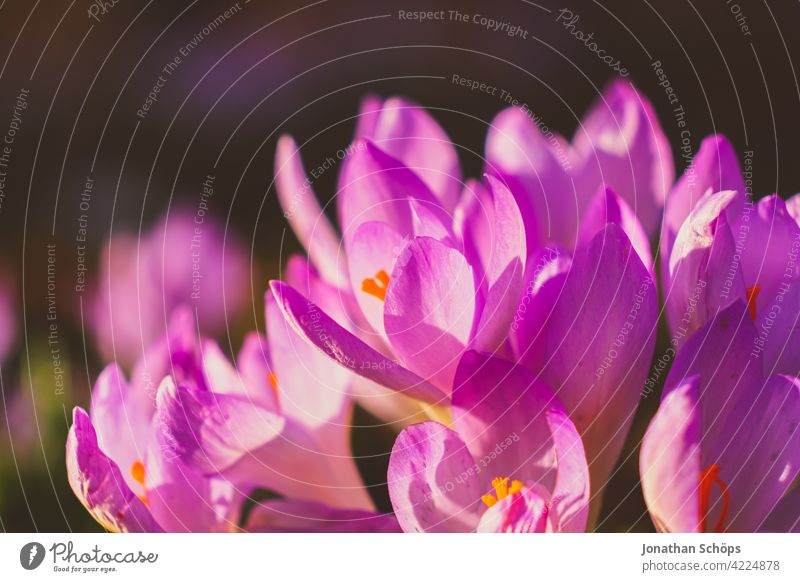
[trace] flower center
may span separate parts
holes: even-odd
[[[725,532],[724,523],[729,511],[730,505],[730,496],[727,485],[719,476],[720,466],[715,463],[701,472],[699,489],[700,499],[700,521],[701,531],[708,532],[707,523],[711,506],[711,494],[715,484],[718,486],[721,492],[722,498],[722,508],[718,519],[712,531],[718,533]]]
[[[755,321],[757,316],[756,300],[761,290],[761,285],[756,283],[755,285],[746,289],[747,306],[752,320]]]
[[[488,507],[494,506],[498,501],[503,499],[509,495],[513,495],[521,492],[523,487],[522,482],[514,479],[509,487],[509,478],[507,477],[503,478],[497,477],[491,481],[495,494],[489,493],[486,494],[481,497],[482,502]]]
[[[377,272],[373,278],[365,279],[362,282],[362,291],[384,301],[390,278],[386,271],[382,270]]]

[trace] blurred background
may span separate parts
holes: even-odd
[[[717,132],[727,134],[742,158],[752,151],[752,184],[756,198],[776,191],[785,197],[800,190],[799,135],[800,87],[793,61],[799,57],[800,2],[619,0],[407,2],[324,0],[313,2],[198,0],[191,2],[53,0],[5,0],[0,2],[0,140],[0,238],[0,531],[99,531],[68,488],[64,467],[64,442],[73,405],[87,405],[93,380],[116,350],[88,331],[93,282],[112,264],[104,249],[111,233],[144,240],[167,212],[208,206],[207,217],[248,260],[224,318],[209,327],[233,354],[247,329],[263,329],[263,295],[268,279],[277,277],[288,255],[301,249],[284,221],[271,184],[275,144],[280,133],[291,132],[301,145],[306,168],[316,167],[350,142],[359,103],[366,94],[404,95],[430,108],[458,146],[466,176],[479,176],[486,125],[511,97],[525,104],[553,130],[571,137],[581,116],[616,73],[557,21],[562,8],[579,17],[574,28],[585,32],[628,70],[628,77],[650,99],[669,138],[679,175],[704,136]],[[624,458],[606,497],[600,529],[607,531],[652,531],[638,487],[636,445],[658,401],[657,393],[643,400]],[[381,510],[390,509],[383,482],[393,435],[383,428],[360,428],[353,435],[354,450]],[[454,19],[418,23],[401,15],[419,10],[455,10],[518,26],[515,36]],[[315,192],[325,203],[335,192],[336,170],[315,179]],[[452,81],[454,75],[500,88],[495,95],[471,90]],[[663,69],[679,102],[671,103],[656,70]],[[358,410],[355,425],[372,425],[369,414]],[[203,186],[212,176],[213,194],[203,196]],[[675,106],[682,106],[683,128],[676,117]],[[151,325],[164,327],[163,312]]]

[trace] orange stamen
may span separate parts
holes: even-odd
[[[144,486],[145,476],[145,470],[144,466],[141,461],[137,461],[132,464],[131,470],[131,474],[134,480],[140,484],[140,485]]]
[[[756,300],[761,290],[761,284],[756,284],[751,287],[746,289],[747,306],[752,320],[755,321],[757,316],[756,304]]]
[[[273,371],[269,371],[268,376],[268,381],[274,393],[276,399],[278,398],[279,392],[279,386],[277,374]]]
[[[730,495],[726,484],[719,476],[720,466],[715,463],[701,472],[699,489],[700,519],[701,531],[708,532],[707,525],[707,521],[710,510],[711,502],[711,494],[714,484],[718,485],[721,491],[722,497],[722,508],[716,524],[712,531],[718,533],[725,532],[724,523],[730,508]]]
[[[362,291],[363,291],[383,301],[385,300],[386,291],[390,281],[390,276],[383,270],[379,270],[373,278],[369,279],[364,279],[362,282]]]
[[[492,487],[494,488],[495,494],[489,493],[482,495],[481,500],[487,507],[491,507],[501,500],[510,495],[514,495],[520,493],[523,488],[522,482],[514,479],[509,487],[509,477],[501,478],[498,477],[492,480]]]

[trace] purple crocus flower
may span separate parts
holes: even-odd
[[[654,347],[657,304],[655,285],[651,276],[621,228],[613,223],[606,226],[572,259],[565,253],[542,254],[539,268],[530,271],[529,291],[520,301],[512,327],[509,351],[511,356],[542,375],[563,401],[584,439],[596,492],[600,491],[607,480],[620,453],[633,418]],[[319,349],[345,366],[405,395],[433,405],[447,405],[448,398],[432,384],[366,344],[338,324],[321,309],[285,283],[273,282],[272,289],[289,324]]]
[[[656,286],[652,276],[621,227],[611,222],[598,231],[585,247],[581,247],[572,258],[556,253],[542,255],[526,286],[528,291],[519,304],[521,316],[512,329],[511,341],[516,359],[541,376],[559,396],[583,439],[590,470],[593,493],[593,518],[599,509],[600,495],[619,457],[635,414],[654,349],[658,308]]]
[[[204,332],[215,333],[225,328],[246,304],[249,275],[247,255],[207,213],[199,213],[185,205],[165,214],[161,220],[139,238],[127,233],[115,234],[104,249],[99,265],[100,274],[92,290],[92,298],[87,316],[99,350],[104,357],[127,365],[133,363],[149,345],[163,335],[169,315],[178,305],[185,304],[194,307]]]
[[[415,172],[368,141],[356,140],[342,166],[338,203],[347,266],[344,280],[343,251],[308,188],[303,188],[304,175],[295,146],[289,138],[282,138],[277,155],[278,191],[297,232],[323,276],[339,287],[339,302],[347,317],[352,334],[334,322],[333,336],[310,330],[312,319],[316,327],[328,325],[327,315],[285,283],[273,283],[276,300],[295,328],[330,355],[374,383],[435,403],[449,393],[459,358],[469,346],[494,352],[506,338],[521,287],[526,253],[524,227],[518,207],[506,186],[488,176],[485,191],[487,220],[498,244],[491,245],[485,264],[473,249],[466,246],[451,215],[439,198]],[[356,352],[336,348],[327,338],[347,341]],[[300,200],[302,206],[293,214],[288,210]],[[425,112],[416,108],[416,115],[427,117]],[[314,238],[318,229],[327,235]]]
[[[342,273],[345,256],[350,283],[338,278],[340,303],[352,323],[344,324],[331,318],[308,296],[279,281],[271,283],[275,298],[289,325],[327,355],[371,381],[424,403],[424,410],[442,419],[460,359],[467,350],[492,352],[525,365],[539,375],[556,391],[583,437],[596,493],[600,492],[618,458],[634,414],[654,346],[657,299],[647,232],[626,200],[598,180],[565,244],[541,239],[535,199],[509,157],[504,172],[497,172],[501,139],[512,134],[528,137],[505,144],[519,158],[521,144],[531,148],[526,155],[536,159],[543,145],[529,134],[539,132],[529,118],[507,112],[503,119],[504,131],[486,140],[497,161],[483,182],[467,181],[450,222],[443,191],[433,192],[422,178],[438,161],[427,155],[427,165],[411,169],[370,142],[358,140],[343,164],[337,201],[344,246],[338,249],[335,235],[309,190],[294,144],[284,137],[277,150],[278,193],[285,208],[304,207],[305,215],[287,213],[313,260],[324,262],[331,273]],[[611,92],[630,124],[631,142],[647,142],[654,125],[630,92],[615,84]],[[404,106],[425,120],[394,127],[393,139],[405,144],[432,141],[440,148],[452,147],[430,128],[432,121],[417,106]],[[589,116],[605,148],[613,150],[608,131],[600,131],[599,112]],[[442,153],[440,173],[451,166],[449,153]],[[321,224],[325,234],[319,247],[313,234]],[[645,116],[635,123],[629,118],[637,113]],[[648,173],[657,164],[648,157]],[[400,150],[410,157],[410,144]],[[625,95],[634,101],[620,103]]]
[[[714,316],[688,340],[679,352],[667,379],[661,404],[642,441],[640,467],[644,497],[653,520],[659,530],[675,532],[743,532],[792,530],[800,521],[800,498],[795,494],[787,494],[800,469],[800,380],[793,376],[776,375],[764,376],[760,363],[750,354],[758,333],[745,303],[739,300]]]
[[[316,530],[391,530],[397,527],[393,519],[364,509],[372,506],[347,451],[347,392],[313,392],[308,381],[317,361],[331,368],[331,363],[317,354],[276,358],[273,367],[270,353],[283,355],[293,348],[283,336],[263,338],[254,334],[248,337],[238,357],[238,369],[231,364],[212,340],[196,340],[196,320],[186,311],[179,311],[171,322],[169,335],[146,352],[134,370],[132,383],[126,383],[120,370],[112,365],[99,378],[93,395],[92,418],[77,408],[67,444],[67,466],[73,490],[97,520],[107,528],[118,531],[228,531],[236,529],[243,499],[253,488],[267,488],[288,498],[264,502],[255,508],[243,529],[250,530]],[[297,349],[310,349],[297,341]]]
[[[676,186],[674,206],[668,205],[662,239],[667,244],[675,238],[663,262],[665,298],[675,346],[679,346],[693,333],[705,325],[716,312],[737,301],[745,302],[758,333],[751,349],[753,356],[761,360],[765,371],[798,375],[800,367],[800,224],[782,199],[773,194],[754,204],[745,193],[745,185],[736,158],[727,142],[723,138],[715,137],[706,140],[695,158],[690,174],[686,174]],[[697,199],[690,199],[692,189]],[[735,189],[719,191],[719,187]]]
[[[589,497],[588,470],[580,437],[559,400],[549,388],[525,369],[492,356],[469,352],[462,359],[456,377],[456,388],[453,397],[453,430],[433,421],[412,425],[403,430],[393,448],[388,471],[389,490],[395,514],[404,532],[507,532],[584,531],[587,521]]]
[[[99,376],[92,393],[91,417],[79,407],[74,410],[73,421],[67,440],[67,470],[72,489],[96,520],[110,531],[225,531],[235,526],[242,497],[230,484],[218,479],[208,479],[171,455],[167,456],[159,425],[154,420],[156,412],[155,390],[163,377],[165,383],[173,384],[176,380],[206,387],[207,379],[197,358],[194,319],[188,311],[179,311],[171,322],[168,335],[149,348],[136,365],[130,383],[116,364],[109,365]]]
[[[571,143],[549,129],[542,118],[528,109],[511,107],[498,114],[490,126],[486,142],[487,172],[500,176],[515,194],[523,212],[536,217],[537,221],[525,221],[530,246],[539,237],[540,242],[554,242],[571,249],[575,245],[580,222],[591,202],[591,197],[599,190],[611,188],[634,210],[648,238],[656,233],[664,201],[674,178],[674,165],[669,143],[650,104],[629,81],[618,80],[609,84],[581,122]]]

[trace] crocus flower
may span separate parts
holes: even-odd
[[[104,248],[99,265],[100,275],[91,290],[92,297],[87,315],[97,346],[103,357],[128,365],[133,363],[149,345],[163,335],[169,315],[178,305],[185,304],[195,308],[203,333],[221,332],[246,304],[249,276],[247,256],[235,241],[207,214],[185,206],[169,212],[155,225],[138,237],[128,233],[115,234]]]
[[[297,233],[309,250],[309,256],[331,283],[340,286],[341,303],[354,331],[347,335],[347,342],[357,342],[369,362],[356,358],[353,370],[377,384],[413,393],[425,392],[427,400],[437,400],[449,392],[459,358],[469,346],[491,351],[497,349],[506,337],[521,288],[526,254],[524,227],[519,210],[508,188],[495,179],[487,176],[484,211],[494,238],[483,261],[474,248],[465,245],[447,208],[415,172],[368,141],[359,138],[351,148],[341,171],[338,203],[349,282],[334,275],[343,271],[340,248],[331,228],[308,189],[295,145],[286,137],[279,143],[276,163],[278,192]],[[305,306],[305,298],[283,283],[273,285],[279,304],[291,321]],[[309,331],[310,314],[304,314],[294,326],[318,345],[326,344],[319,334]],[[339,359],[352,356],[343,351],[331,355]],[[317,228],[328,235],[313,238]],[[294,215],[288,211],[294,205],[300,205]],[[417,115],[428,117],[425,112],[417,108]]]
[[[272,368],[270,351],[286,354],[285,338],[249,335],[239,355],[237,370],[213,341],[196,339],[196,322],[189,312],[180,310],[173,319],[168,336],[148,350],[136,367],[130,385],[116,366],[109,366],[99,378],[93,396],[91,420],[82,409],[76,409],[67,445],[67,463],[72,489],[101,525],[116,531],[235,531],[245,495],[256,488],[266,488],[287,497],[257,505],[244,529],[271,530],[274,523],[278,530],[396,529],[394,520],[360,508],[371,506],[349,455],[345,456],[347,401],[345,392],[309,393],[312,389],[300,366],[313,366],[314,358],[282,358]]]
[[[444,532],[508,532],[583,531],[587,522],[589,495],[588,470],[580,437],[558,399],[548,387],[525,369],[490,355],[469,352],[463,357],[457,373],[453,404],[453,430],[433,420],[404,428],[393,447],[388,472],[389,491],[396,516],[404,531]]]
[[[640,467],[644,497],[653,520],[659,530],[674,532],[753,532],[765,529],[792,529],[800,520],[800,505],[796,494],[786,495],[800,469],[800,382],[795,376],[763,375],[761,364],[750,355],[757,333],[745,302],[738,301],[717,314],[688,340],[679,352],[667,378],[661,404],[642,441]]]
[[[356,132],[356,136],[370,141],[394,158],[400,160],[422,179],[446,211],[452,213],[458,204],[463,185],[461,170],[457,153],[445,132],[437,122],[417,105],[405,99],[394,97],[381,101],[379,97],[369,96],[362,102]]]
[[[187,311],[179,311],[171,322],[168,335],[149,348],[136,365],[130,383],[116,364],[109,365],[99,376],[92,392],[91,417],[81,407],[76,407],[67,441],[67,467],[70,484],[76,495],[99,523],[111,531],[224,531],[236,526],[241,496],[229,483],[205,478],[172,455],[167,456],[159,425],[154,420],[156,412],[155,390],[163,377],[165,383],[174,384],[175,380],[206,386],[207,380],[196,355],[194,319]]]
[[[608,86],[581,122],[571,143],[551,131],[539,116],[526,109],[511,107],[499,113],[491,123],[486,142],[487,172],[498,175],[513,191],[524,213],[534,215],[538,220],[525,222],[530,245],[539,236],[542,242],[554,242],[571,249],[575,245],[579,224],[596,191],[608,188],[613,189],[633,210],[649,239],[655,234],[666,195],[674,179],[674,165],[668,141],[650,104],[628,81],[616,80]]]
[[[622,229],[613,223],[606,226],[592,238],[590,244],[576,253],[566,273],[558,257],[544,264],[551,268],[534,280],[529,287],[532,291],[527,313],[514,332],[517,359],[539,373],[558,395],[583,438],[592,478],[594,512],[599,506],[599,497],[621,452],[635,413],[654,349],[658,308],[656,287],[651,273],[642,262]]]
[[[723,135],[712,135],[704,139],[688,167],[672,187],[666,199],[661,231],[660,247],[662,263],[662,275],[665,290],[669,288],[669,258],[680,228],[703,197],[708,194],[728,190],[736,191],[742,194],[746,193],[746,185],[734,149],[728,140]]]
[[[665,299],[675,346],[679,346],[712,318],[717,311],[737,301],[744,301],[758,332],[751,351],[761,361],[765,371],[797,375],[800,370],[800,251],[800,225],[783,200],[776,195],[768,196],[755,203],[748,198],[736,157],[724,139],[716,137],[705,141],[694,161],[691,173],[684,176],[675,187],[675,206],[668,206],[662,238],[667,243],[675,237],[664,261],[664,279]],[[693,190],[709,185],[696,200],[690,200],[687,182],[697,183]],[[676,232],[675,226],[685,213],[685,218]],[[718,191],[719,185],[735,189]]]
[[[332,270],[342,269],[341,255],[346,255],[351,284],[339,286],[340,302],[352,322],[349,326],[331,318],[307,295],[282,282],[272,282],[274,296],[289,325],[328,356],[373,382],[420,401],[440,419],[452,391],[454,375],[462,355],[469,349],[497,353],[538,372],[560,397],[585,441],[594,486],[598,494],[612,471],[632,421],[654,346],[657,299],[647,232],[624,199],[599,181],[585,203],[568,245],[540,239],[537,214],[528,191],[511,192],[523,182],[511,171],[500,173],[501,179],[488,174],[483,182],[468,181],[457,204],[451,228],[441,193],[434,194],[417,174],[369,142],[356,142],[342,168],[338,204],[345,249],[336,249],[334,230],[308,196],[295,146],[285,137],[278,146],[278,192],[286,208],[289,201],[306,200],[303,227],[295,227],[314,261],[314,224],[325,224],[327,252],[315,255]],[[528,140],[531,158],[539,155],[538,142]],[[413,142],[414,137],[405,137],[397,127],[397,139]],[[623,111],[640,111],[624,104]],[[532,126],[519,132],[539,131]]]

